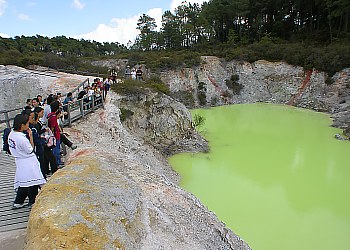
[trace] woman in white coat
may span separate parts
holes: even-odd
[[[41,172],[40,168],[40,164],[37,159],[34,153],[34,145],[32,133],[31,129],[29,129],[29,116],[25,114],[19,114],[14,118],[13,129],[10,133],[8,139],[9,146],[11,154],[14,156],[16,164],[16,172],[15,176],[14,187],[17,192],[17,194],[12,208],[20,208],[25,206],[24,201],[28,195],[29,201],[27,206],[31,207],[35,203],[35,199],[38,193],[39,186],[44,184],[46,181]],[[29,138],[29,140],[23,132],[25,131]]]

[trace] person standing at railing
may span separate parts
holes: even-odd
[[[33,98],[31,102],[32,106],[32,110],[33,109],[36,107],[40,106],[40,104],[39,99],[35,97],[36,98]]]
[[[104,82],[104,89],[105,93],[104,91],[105,95],[104,95],[106,98],[107,93],[110,89],[112,82],[110,78],[111,77],[107,77],[105,81]]]
[[[71,92],[69,92],[63,102],[63,103],[64,119],[68,119],[68,113],[67,115],[68,109],[68,105],[70,105],[74,103],[74,101],[73,96]]]
[[[45,145],[44,146],[44,159],[43,170],[45,174],[45,175],[50,174],[49,164],[51,168],[51,172],[54,173],[58,168],[57,162],[55,157],[53,154],[52,149],[51,149]],[[34,112],[38,113],[39,120],[37,124],[35,125],[40,135],[44,135],[44,133],[50,128],[46,127],[46,124],[42,123],[42,118],[44,115],[44,110],[40,107],[34,109]]]
[[[33,138],[34,144],[34,152],[37,157],[40,164],[40,168],[43,175],[46,180],[46,177],[44,165],[44,152],[45,138],[43,138],[40,134],[40,130],[38,130],[38,126],[37,125],[39,116],[37,112],[35,112],[35,108],[30,114],[29,119],[29,127],[32,131]],[[36,107],[36,111],[38,111],[38,109],[42,109],[40,107]]]
[[[37,99],[38,99],[40,105],[38,106],[43,106],[44,103],[41,95],[37,95]]]
[[[44,106],[44,112],[43,117],[39,120],[41,121],[43,125],[47,125],[47,117],[50,112],[51,114],[51,109],[50,104],[53,102],[54,98],[53,100],[53,95],[49,95],[46,100],[46,102]]]
[[[39,186],[45,184],[46,181],[40,170],[40,165],[34,153],[34,145],[32,132],[29,128],[29,119],[28,115],[24,114],[19,114],[15,116],[13,124],[13,131],[11,131],[8,138],[10,151],[13,156],[14,156],[16,164],[16,172],[15,176],[14,187],[17,193],[13,206],[14,209],[20,208],[26,206],[24,203],[26,197],[29,197],[29,203],[26,205],[30,207],[35,203],[35,199],[38,193]],[[29,141],[27,138],[23,131],[27,131],[29,137]]]
[[[51,103],[51,113],[48,114],[47,120],[47,124],[53,133],[56,139],[56,146],[54,147],[52,152],[56,159],[57,165],[61,165],[60,152],[60,129],[58,124],[58,120],[57,113],[59,110],[59,102],[56,100]]]
[[[28,98],[26,101],[26,105],[24,106],[23,110],[28,109],[32,109],[32,99]]]

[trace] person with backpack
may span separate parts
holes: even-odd
[[[50,170],[49,165],[51,168],[51,173],[53,173],[57,171],[58,167],[56,159],[54,155],[53,154],[52,149],[45,144],[44,147],[43,170],[46,176],[50,174]],[[38,115],[39,119],[35,126],[40,135],[41,136],[45,138],[44,136],[49,129],[45,125],[42,121],[42,117],[44,116],[44,110],[40,107],[34,109],[34,110]]]
[[[37,157],[40,164],[40,168],[43,175],[46,180],[46,177],[44,165],[44,146],[46,141],[45,138],[40,135],[40,130],[37,125],[39,116],[37,112],[33,111],[32,111],[29,118],[29,127],[32,131],[33,138],[35,149],[34,147],[34,152]],[[34,110],[42,109],[40,107],[36,107]]]
[[[51,113],[48,114],[47,119],[47,124],[49,128],[50,128],[56,139],[56,146],[52,149],[53,155],[54,155],[56,159],[57,165],[62,165],[60,155],[60,144],[61,140],[60,133],[60,128],[58,124],[58,119],[57,115],[59,112],[59,107],[60,105],[58,101],[53,101],[50,106],[51,108]]]
[[[8,137],[8,141],[10,152],[14,156],[16,164],[16,170],[14,184],[14,188],[17,192],[16,197],[14,201],[13,208],[16,209],[27,206],[30,207],[35,203],[35,199],[38,193],[39,186],[44,185],[46,181],[40,170],[40,164],[34,152],[34,144],[32,132],[29,128],[29,118],[27,114],[19,114],[14,117],[13,128]],[[29,198],[29,202],[26,206],[24,202],[27,197]],[[27,138],[23,131],[27,132],[29,140]]]

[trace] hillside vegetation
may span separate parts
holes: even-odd
[[[183,3],[175,9],[174,13],[167,11],[163,12],[162,27],[157,28],[155,19],[145,14],[141,15],[136,27],[140,32],[132,45],[127,46],[117,43],[102,43],[82,39],[78,40],[61,36],[50,38],[38,35],[29,37],[19,36],[12,38],[0,38],[0,64],[12,64],[24,67],[33,64],[63,69],[107,73],[108,69],[91,66],[90,60],[123,58],[128,59],[131,65],[142,63],[153,70],[160,70],[179,67],[188,67],[199,64],[201,55],[215,55],[230,60],[243,60],[251,62],[261,59],[273,61],[284,61],[291,64],[326,71],[331,75],[340,70],[350,66],[350,2],[346,0],[275,1],[249,0],[211,0],[201,5],[195,4]]]

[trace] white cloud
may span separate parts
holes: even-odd
[[[81,0],[73,0],[72,5],[71,3],[71,7],[76,9],[81,10],[85,7],[85,4],[81,2],[79,1]]]
[[[7,2],[4,0],[0,0],[0,15],[1,17],[4,13],[7,6]]]
[[[10,36],[6,34],[2,33],[0,33],[0,37],[5,38],[10,38]]]
[[[31,6],[36,6],[38,4],[35,2],[30,2],[26,5]]]
[[[146,14],[155,19],[157,26],[157,30],[159,30],[160,29],[162,24],[161,25],[162,17],[162,9],[160,8],[152,8],[154,9],[150,9]],[[136,25],[135,26],[136,28]]]
[[[32,20],[28,15],[22,14],[18,14],[18,16],[17,16],[20,20],[25,21],[31,21]]]
[[[100,42],[118,42],[122,44],[127,45],[128,41],[134,42],[135,39],[139,32],[136,28],[137,26],[137,21],[141,15],[142,14],[135,15],[129,18],[113,18],[110,25],[103,24],[99,24],[97,28],[94,31],[84,34],[73,36],[74,38],[79,39],[94,40]],[[162,8],[156,8],[148,11],[149,12],[145,13],[151,17],[155,18],[158,28],[160,28],[161,24]]]
[[[175,9],[176,8],[184,2],[190,3],[192,4],[196,3],[200,5],[204,2],[206,1],[204,0],[186,0],[188,1],[184,0],[172,0],[170,7],[170,10],[173,14]]]

